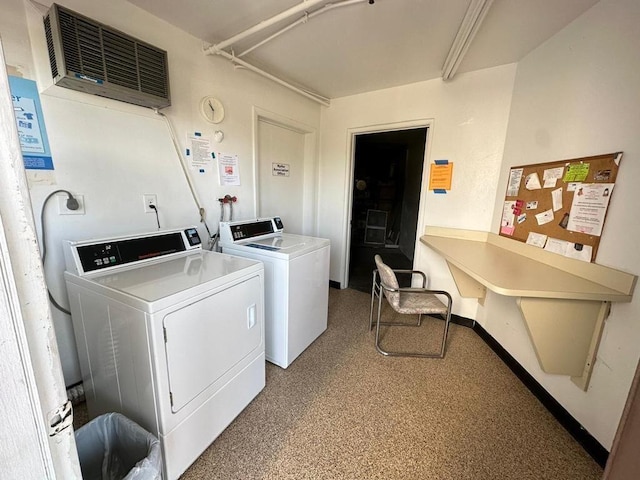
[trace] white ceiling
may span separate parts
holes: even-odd
[[[332,9],[308,20],[244,56],[243,60],[285,80],[330,98],[338,97],[441,77],[445,60],[472,0],[376,0],[372,5],[366,1]],[[599,0],[494,0],[458,69],[460,73],[516,62],[595,4]],[[292,7],[301,4],[302,0],[127,0],[210,44],[219,43]],[[236,55],[305,14],[299,13],[232,46]],[[309,14],[324,5],[320,4],[309,8]]]

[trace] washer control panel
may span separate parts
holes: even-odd
[[[221,244],[227,244],[245,241],[251,239],[263,238],[277,235],[282,233],[284,228],[282,221],[279,216],[270,218],[261,218],[253,220],[226,222],[220,222],[220,238]]]
[[[67,263],[67,270],[80,275],[115,267],[149,260],[195,249],[201,249],[201,241],[196,228],[192,227],[186,229],[151,233],[144,235],[122,237],[94,241],[66,242],[65,254]]]

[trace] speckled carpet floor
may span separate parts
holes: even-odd
[[[387,358],[377,353],[373,344],[374,334],[367,329],[370,295],[351,289],[340,290],[330,289],[328,329],[286,371],[267,362],[265,388],[183,475],[182,480],[286,480],[375,480],[501,480],[600,479],[603,471],[597,464],[524,386],[472,329],[452,324],[445,359]],[[437,337],[444,322],[432,318],[421,328],[395,327],[384,332],[383,344],[391,348],[395,342],[418,343],[422,331]],[[82,423],[82,411],[80,407],[77,420]],[[437,338],[431,344],[437,348]]]
[[[387,358],[377,353],[373,344],[373,334],[367,331],[370,295],[353,290],[330,289],[328,330],[286,370],[267,363],[267,386],[256,398],[183,475],[182,479],[297,479],[386,479],[515,479],[600,479],[603,471],[474,332],[466,327],[451,325],[446,359]],[[407,338],[416,339],[416,329],[393,327]],[[394,341],[390,336],[384,342]]]

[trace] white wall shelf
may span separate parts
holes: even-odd
[[[461,296],[475,298],[483,305],[487,289],[502,295],[515,297],[542,370],[552,374],[570,375],[577,385],[587,390],[605,320],[609,313],[611,302],[631,302],[637,276],[600,265],[567,258],[492,233],[434,227],[427,227],[421,242],[444,257]]]

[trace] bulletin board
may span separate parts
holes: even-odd
[[[613,193],[623,152],[618,152],[596,156],[514,167],[510,169],[499,234],[568,257],[591,262],[595,260],[610,200]]]

